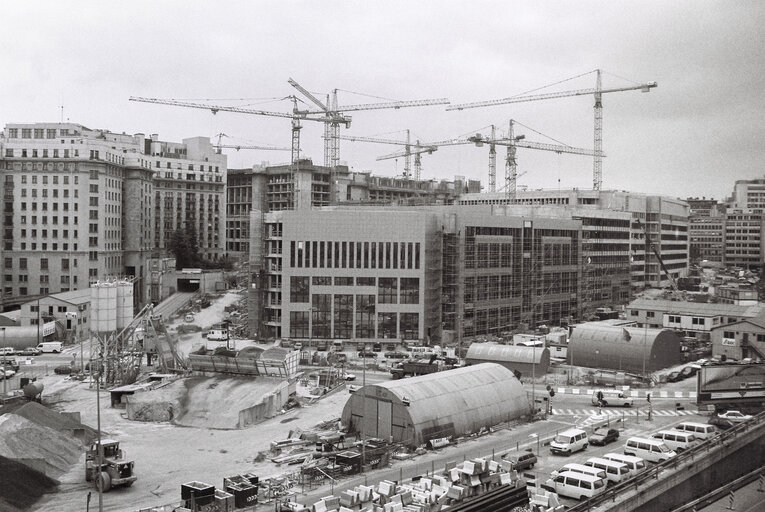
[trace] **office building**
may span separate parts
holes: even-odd
[[[169,238],[177,229],[192,229],[197,233],[201,257],[214,262],[223,257],[225,216],[223,207],[226,169],[225,156],[214,154],[209,139],[201,137],[186,139],[181,143],[161,142],[156,135],[114,133],[106,130],[94,130],[74,123],[7,124],[0,140],[0,168],[3,174],[2,306],[18,304],[40,296],[88,288],[91,281],[110,276],[135,276],[136,305],[145,302],[150,295],[151,277],[145,263],[149,257],[166,257]]]
[[[342,339],[360,341],[405,340],[446,341],[507,331],[521,326],[556,325],[578,318],[581,312],[582,220],[561,209],[514,206],[332,207],[251,214],[264,217],[264,237],[252,233],[251,328],[262,338],[288,338],[297,340]]]

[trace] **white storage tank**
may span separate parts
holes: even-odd
[[[107,282],[99,281],[91,285],[91,305],[92,309],[91,314],[91,326],[98,332],[110,332],[116,330],[117,326],[117,291],[115,282]]]
[[[116,291],[117,309],[116,328],[121,329],[130,324],[133,318],[133,284],[128,280],[118,280]]]

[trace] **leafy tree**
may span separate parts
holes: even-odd
[[[175,230],[170,238],[168,249],[176,257],[176,268],[191,268],[200,267],[202,260],[199,252],[199,248],[196,231],[193,226]]]

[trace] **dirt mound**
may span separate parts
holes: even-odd
[[[180,413],[173,422],[179,425],[205,428],[228,429],[234,429],[239,428],[240,419],[239,412],[252,407],[262,402],[265,396],[272,393],[277,389],[279,381],[265,378],[256,379],[245,377],[209,377],[195,376],[184,380],[186,392],[180,399]]]
[[[71,417],[56,411],[36,402],[30,402],[12,411],[14,414],[23,417],[39,425],[46,427],[51,428],[60,432],[72,432],[84,429],[86,442],[95,439],[97,434],[95,430],[83,424]]]
[[[79,460],[84,448],[80,441],[72,436],[48,427],[43,426],[21,416],[13,414],[8,414],[0,417],[0,455],[27,465],[43,472],[49,476],[56,477],[69,470],[71,466]]]
[[[57,482],[38,471],[32,469],[16,461],[0,456],[0,495],[0,509],[4,512],[19,512],[29,508],[44,494],[55,491]]]

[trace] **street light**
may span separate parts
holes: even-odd
[[[5,396],[7,392],[7,382],[6,384],[7,379],[5,371],[5,366],[7,359],[7,355],[3,353],[3,361],[2,368],[3,376],[2,374],[3,382],[3,396]],[[5,327],[0,327],[0,331],[2,331],[2,345],[5,346]]]

